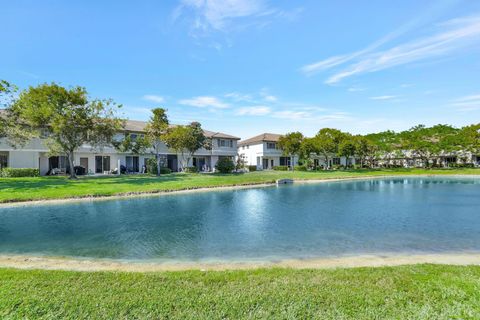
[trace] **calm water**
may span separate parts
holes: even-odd
[[[64,204],[0,208],[0,254],[24,254],[87,257],[138,260],[182,261],[191,260],[267,260],[285,258],[304,258],[375,253],[419,253],[471,251],[480,251],[480,180],[472,178],[400,178],[396,179],[310,184],[153,197]]]

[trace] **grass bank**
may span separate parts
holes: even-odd
[[[70,180],[65,177],[10,178],[0,178],[0,203],[37,200],[60,199],[121,195],[135,193],[143,193],[162,192],[201,188],[271,183],[280,178],[289,178],[299,180],[313,180],[370,177],[386,175],[426,175],[430,174],[441,175],[453,175],[457,174],[468,175],[480,175],[480,169],[441,169],[435,170],[413,169],[385,169],[383,170],[355,170],[341,171],[297,172],[266,171],[241,174],[170,174],[159,177],[147,175],[131,175],[96,177],[82,177],[77,180]]]
[[[295,318],[342,319],[476,319],[480,318],[480,266],[415,265],[392,267],[320,270],[264,269],[242,271],[202,272],[198,271],[149,273],[80,272],[0,269],[0,318],[7,319],[81,319],[85,318],[104,319],[134,318],[139,319],[165,318],[174,319],[250,319],[263,318],[291,319]]]

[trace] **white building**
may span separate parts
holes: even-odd
[[[6,167],[19,168],[38,168],[41,175],[46,175],[53,169],[58,169],[62,173],[70,169],[66,156],[48,156],[48,149],[45,144],[45,139],[37,138],[31,140],[23,147],[16,149],[9,145],[5,139],[0,139],[0,168]],[[75,152],[74,166],[83,166],[88,173],[95,174],[107,173],[117,168],[119,163],[127,168],[127,172],[141,172],[148,158],[156,158],[152,150],[148,150],[143,154],[123,153],[111,146],[95,149],[88,145],[84,145]],[[237,142],[240,138],[223,133],[204,130],[205,136],[212,141],[212,150],[201,149],[196,152],[188,165],[197,167],[200,171],[204,170],[213,171],[218,160],[223,157],[228,157],[234,160],[237,152]],[[117,133],[116,140],[120,139],[126,135],[130,135],[133,140],[144,133],[146,122],[140,121],[127,120],[123,132]],[[180,165],[180,155],[169,149],[165,145],[161,152],[163,165],[177,172]]]
[[[238,142],[238,155],[244,158],[246,166],[256,166],[258,170],[263,170],[272,169],[276,166],[291,166],[294,162],[296,166],[299,158],[291,155],[285,156],[278,146],[278,141],[281,136],[280,134],[264,133],[242,141]]]

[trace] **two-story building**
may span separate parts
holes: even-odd
[[[50,157],[48,148],[45,144],[46,139],[36,138],[27,142],[24,146],[17,148],[12,147],[5,139],[0,139],[0,168],[6,167],[19,168],[38,168],[42,176],[54,171],[63,173],[69,170],[69,164],[66,157],[62,155]],[[107,146],[100,148],[94,148],[89,145],[84,145],[74,153],[74,164],[84,167],[89,174],[101,174],[108,173],[122,165],[126,167],[128,172],[134,173],[141,172],[149,158],[156,158],[153,149],[147,150],[142,154],[135,154],[128,152],[121,152],[112,146]],[[212,150],[201,149],[195,152],[194,156],[186,166],[196,166],[199,171],[214,171],[217,161],[223,157],[228,157],[234,160],[237,153],[237,142],[240,138],[223,133],[204,130],[205,136],[211,140]],[[119,140],[128,135],[134,140],[145,133],[146,122],[131,120],[125,122],[124,130],[116,135],[115,139]],[[181,156],[163,144],[161,149],[162,165],[169,168],[173,171],[178,171],[180,167]]]
[[[251,166],[256,166],[258,170],[263,170],[272,169],[276,166],[292,166],[293,163],[297,164],[298,160],[298,156],[290,155],[286,156],[278,146],[279,138],[283,135],[270,133],[264,133],[239,142],[238,145],[238,155],[244,158],[246,165]]]

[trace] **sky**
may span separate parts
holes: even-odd
[[[372,0],[305,1],[231,0],[97,1],[14,1],[0,0],[0,77],[24,89],[42,83],[55,82],[65,86],[85,86],[92,98],[110,98],[122,105],[122,116],[137,120],[148,120],[152,108],[165,107],[172,123],[185,124],[192,121],[200,121],[205,129],[228,133],[245,139],[264,132],[279,133],[298,131],[310,136],[326,126],[357,134],[388,130],[405,130],[417,124],[433,125],[439,123],[460,126],[480,122],[480,0],[410,0],[394,1]]]

